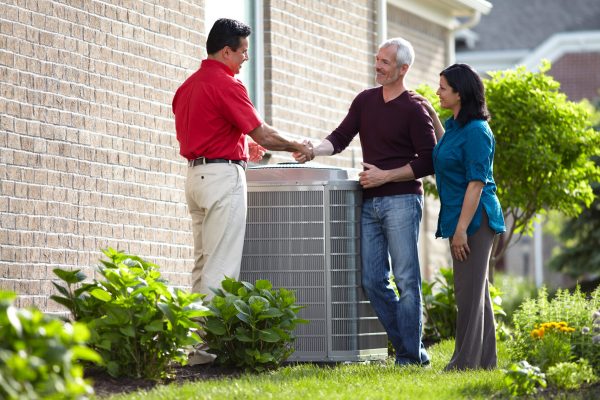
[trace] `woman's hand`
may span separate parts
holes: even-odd
[[[437,113],[436,112],[434,108],[431,104],[428,99],[421,95],[409,89],[409,93],[412,98],[416,100],[422,105],[425,107],[428,112],[430,116],[432,116]]]
[[[451,239],[450,243],[452,256],[459,261],[466,261],[467,258],[470,252],[470,249],[467,242],[467,235],[465,231],[456,231]]]

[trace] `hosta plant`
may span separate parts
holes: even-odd
[[[302,307],[295,304],[295,297],[292,292],[283,288],[274,289],[268,280],[258,280],[253,284],[228,278],[222,281],[222,288],[213,290],[215,295],[209,305],[213,315],[207,317],[205,326],[206,334],[204,340],[213,353],[217,355],[216,361],[221,364],[256,371],[260,371],[278,366],[283,361],[293,353],[293,342],[295,338],[293,331],[298,323],[307,322],[297,317],[297,313]]]
[[[174,361],[184,364],[188,361],[186,348],[201,341],[195,331],[200,329],[197,319],[209,315],[210,311],[202,304],[202,295],[171,288],[162,278],[157,266],[135,255],[130,255],[111,249],[103,250],[108,260],[102,260],[99,272],[103,279],[83,283],[86,278],[79,270],[69,271],[54,269],[55,274],[67,285],[54,284],[61,295],[50,296],[53,300],[67,307],[72,313],[75,319],[87,323],[91,331],[90,345],[101,354],[108,373],[113,376],[126,376],[159,379],[168,375],[168,365]]]
[[[84,344],[89,337],[89,332],[85,325],[80,323],[66,323],[58,319],[45,315],[37,309],[18,309],[13,304],[16,294],[0,291],[0,399],[21,400],[52,399],[83,399],[92,394],[93,389],[89,382],[83,378],[83,369],[79,361],[101,362],[100,356]]]

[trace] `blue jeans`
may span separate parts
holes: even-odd
[[[419,228],[422,215],[423,196],[412,194],[378,197],[364,200],[362,207],[361,232],[362,285],[396,352],[396,365],[412,364],[429,364],[429,357],[421,341],[422,323],[421,281],[418,247]],[[399,297],[394,290],[389,276],[393,273]]]

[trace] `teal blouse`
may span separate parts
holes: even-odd
[[[483,207],[488,215],[490,229],[497,233],[501,233],[506,231],[501,206],[496,194],[496,187],[493,177],[493,161],[495,149],[495,142],[493,134],[487,122],[483,120],[472,120],[462,127],[451,117],[445,124],[445,133],[435,147],[433,153],[433,157],[437,188],[441,203],[436,236],[446,238],[453,236],[457,225],[468,183],[475,180],[483,182],[484,184],[479,204],[471,222],[467,229],[467,236],[474,234],[480,227]]]

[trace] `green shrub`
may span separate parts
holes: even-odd
[[[577,288],[572,294],[567,290],[559,289],[553,299],[548,298],[547,290],[543,287],[539,290],[536,298],[527,299],[513,315],[513,340],[508,343],[508,351],[513,360],[527,359],[531,362],[540,362],[540,359],[552,357],[551,361],[546,363],[545,367],[549,367],[552,363],[569,361],[584,358],[589,360],[595,371],[600,367],[598,363],[599,359],[600,346],[594,346],[592,334],[586,334],[584,328],[592,326],[593,322],[592,310],[598,309],[600,305],[600,289],[595,290],[589,299]],[[560,352],[561,358],[551,352],[552,346],[540,346],[539,331],[543,325],[554,321],[555,325],[560,321],[574,330],[567,335],[559,336],[553,351]],[[546,355],[542,357],[539,352],[542,348]],[[568,339],[568,344],[558,345]],[[568,356],[565,350],[568,346],[570,350]]]
[[[209,305],[213,315],[207,317],[205,326],[206,334],[204,340],[213,353],[217,355],[216,361],[221,364],[258,371],[276,367],[293,353],[294,330],[297,324],[308,322],[297,317],[297,313],[302,307],[295,304],[295,297],[293,293],[283,288],[274,291],[270,282],[266,280],[257,280],[254,284],[227,278],[222,281],[222,289],[214,289],[215,296]]]
[[[527,361],[523,360],[517,363],[509,365],[508,369],[502,370],[505,374],[504,379],[505,384],[511,396],[519,396],[532,394],[536,393],[539,387],[546,387],[547,385],[544,372],[543,374],[539,368],[531,365]]]
[[[424,331],[424,338],[433,341],[455,337],[457,313],[457,309],[455,297],[453,272],[452,268],[441,268],[433,281],[429,282],[423,281],[422,286],[422,292],[424,305],[423,310],[425,318]]]
[[[577,362],[562,362],[550,367],[546,373],[546,376],[550,384],[560,389],[576,389],[585,383],[592,383],[598,380],[594,373],[587,360],[582,359]]]
[[[84,345],[89,336],[89,332],[85,325],[80,323],[71,324],[45,315],[37,309],[18,309],[13,306],[15,294],[0,291],[0,399],[34,400],[39,399],[80,399],[93,394],[93,389],[87,380],[83,380],[83,367],[77,363],[82,360],[101,362],[100,356]]]
[[[91,331],[90,345],[102,355],[108,373],[113,376],[127,376],[159,379],[168,375],[167,366],[173,361],[185,364],[187,360],[186,348],[201,341],[195,331],[201,328],[194,319],[211,314],[202,304],[202,295],[184,292],[167,286],[156,265],[148,262],[139,257],[110,249],[102,251],[110,260],[103,260],[98,272],[105,279],[79,285],[86,277],[79,271],[54,270],[55,274],[68,285],[64,286],[54,284],[62,296],[51,296],[52,299],[65,306],[72,312],[75,319],[87,323]]]

